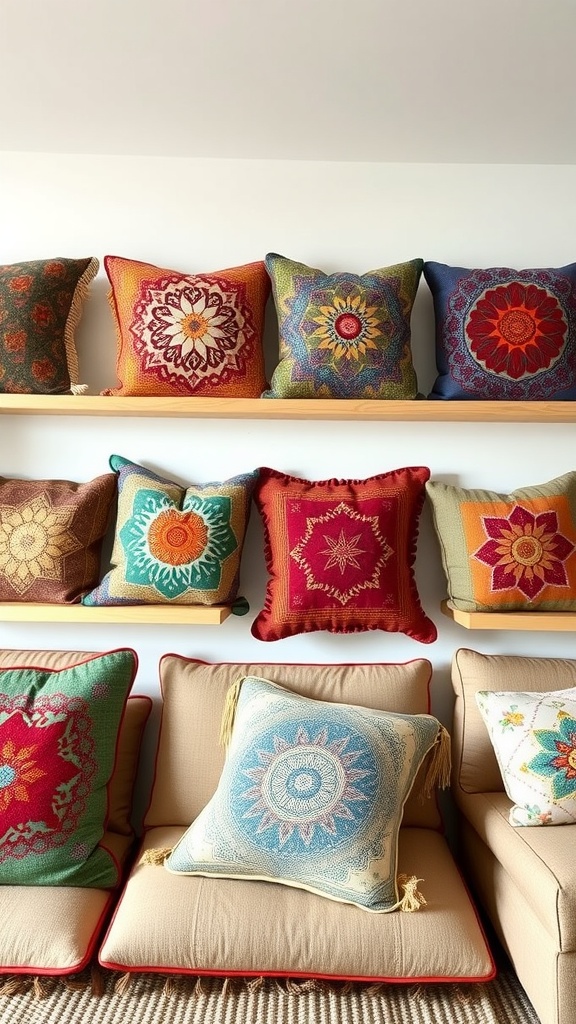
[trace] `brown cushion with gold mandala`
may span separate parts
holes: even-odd
[[[84,593],[96,585],[99,577],[101,545],[108,523],[110,510],[116,491],[116,474],[106,473],[84,483],[61,480],[25,480],[0,478],[0,601],[19,602],[77,603]]]

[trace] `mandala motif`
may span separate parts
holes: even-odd
[[[374,788],[378,778],[378,772],[369,746],[362,736],[341,730],[331,725],[321,728],[301,724],[278,730],[259,737],[258,746],[248,751],[239,766],[240,774],[249,778],[254,784],[240,792],[237,813],[242,822],[244,836],[249,822],[253,820],[251,839],[257,845],[281,852],[289,844],[291,855],[300,848],[304,851],[349,841],[351,833],[363,827],[364,819],[371,811]]]
[[[545,586],[568,587],[569,583],[565,562],[575,549],[575,545],[558,531],[558,518],[554,509],[536,515],[521,505],[515,505],[508,517],[498,517],[482,516],[483,528],[489,540],[474,553],[472,557],[492,568],[491,587],[493,591],[519,589],[528,600],[534,600]]]
[[[576,720],[565,712],[560,712],[557,719],[558,730],[537,729],[532,734],[544,751],[534,757],[527,765],[527,770],[550,780],[553,800],[557,800],[576,795]]]
[[[510,280],[510,270],[495,269],[490,271],[474,271],[460,279],[449,299],[446,332],[451,374],[464,390],[502,399],[542,399],[573,386],[576,363],[574,353],[568,350],[568,341],[576,326],[576,298],[571,281],[560,274],[544,270],[524,271]]]
[[[135,317],[131,325],[135,349],[141,357],[145,369],[156,374],[160,380],[184,386],[190,393],[204,384],[222,384],[243,374],[253,349],[256,335],[251,311],[245,297],[245,285],[217,278],[185,278],[175,275],[142,283],[139,300],[134,307]]]
[[[0,862],[12,858],[21,859],[30,853],[41,854],[67,842],[84,810],[92,779],[97,770],[88,703],[80,698],[68,699],[60,693],[48,697],[36,698],[32,710],[22,705],[22,698],[3,698],[0,708]]]
[[[167,495],[155,490],[140,489],[135,495],[132,515],[119,532],[126,559],[126,580],[131,583],[154,588],[166,599],[177,598],[190,589],[216,590],[220,584],[223,560],[237,549],[237,541],[230,524],[231,502],[229,497],[189,495],[184,501],[184,509],[177,508]]]
[[[290,556],[304,573],[307,590],[323,592],[344,606],[364,590],[381,590],[381,572],[393,551],[380,529],[378,515],[366,515],[342,501],[335,506],[319,516],[307,516],[304,535],[290,551]]]
[[[45,494],[41,494],[18,506],[0,506],[0,571],[18,594],[22,595],[39,579],[58,581],[64,580],[64,557],[79,550],[84,546],[70,527],[77,510],[75,506],[61,505],[54,508]]]

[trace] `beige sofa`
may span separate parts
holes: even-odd
[[[427,904],[416,913],[373,913],[297,888],[269,881],[178,875],[137,858],[99,951],[101,966],[130,973],[142,971],[253,976],[262,975],[386,981],[484,981],[493,976],[494,964],[473,904],[443,834],[435,797],[423,798],[423,766],[405,806],[399,841],[399,872],[417,876]],[[223,767],[224,751],[218,737],[227,690],[239,676],[256,674],[305,695],[336,702],[358,704],[372,708],[416,714],[429,711],[430,662],[417,659],[405,665],[318,666],[288,665],[209,664],[168,654],[160,663],[163,710],[152,797],[146,817],[142,853],[172,848],[213,795]]]
[[[576,686],[576,660],[486,655],[462,648],[453,656],[452,679],[456,696],[453,733],[453,792],[459,812],[459,830],[463,862],[475,894],[488,915],[520,979],[543,1024],[576,1024],[576,824],[544,827],[513,827],[507,818],[511,803],[504,791],[502,778],[487,730],[476,703],[475,694],[479,690],[547,692]]]

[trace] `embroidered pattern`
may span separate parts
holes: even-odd
[[[79,697],[71,699],[61,693],[35,699],[32,709],[22,702],[27,698],[3,698],[0,707],[0,810],[2,814],[0,833],[0,863],[10,858],[21,859],[30,853],[41,854],[66,843],[84,812],[93,778],[97,770],[89,705]]]
[[[244,374],[256,340],[256,331],[250,306],[246,299],[244,284],[211,276],[192,278],[173,275],[141,283],[140,296],[134,307],[134,319],[130,327],[134,337],[134,348],[141,358],[143,367],[157,376],[159,380],[185,386],[192,393],[204,384],[219,385]]]
[[[576,373],[576,345],[568,343],[576,330],[576,292],[573,281],[563,274],[547,270],[528,270],[517,273],[501,267],[488,270],[474,270],[460,277],[448,299],[444,335],[451,376],[464,391],[495,399],[542,400],[573,387]]]
[[[335,504],[325,502],[321,503],[329,509],[321,515],[305,517],[305,532],[298,544],[290,552],[290,556],[304,573],[308,591],[320,591],[339,602],[343,607],[364,590],[380,591],[382,584],[381,574],[383,568],[393,552],[381,531],[378,515],[365,514],[344,501]]]
[[[558,530],[558,516],[554,510],[534,514],[521,505],[515,505],[507,517],[482,516],[483,528],[489,540],[473,553],[472,557],[492,567],[491,586],[494,591],[518,589],[529,601],[535,599],[545,586],[569,587],[569,580],[564,562],[575,551],[575,545]]]
[[[119,535],[126,558],[126,580],[130,583],[154,588],[166,599],[177,598],[190,589],[216,590],[220,584],[223,560],[237,550],[237,541],[231,526],[231,502],[229,497],[189,495],[185,498],[182,511],[162,491],[143,489],[135,493],[132,517],[120,528]]]
[[[63,581],[64,577],[64,557],[83,548],[82,542],[70,528],[73,519],[77,511],[77,505],[61,505],[54,509],[47,495],[43,493],[18,506],[0,505],[0,571],[18,594],[24,595],[37,580]]]
[[[576,719],[565,712],[558,712],[557,729],[538,729],[534,731],[534,737],[538,744],[543,748],[543,752],[537,754],[527,765],[528,770],[549,779],[554,801],[576,795]]]

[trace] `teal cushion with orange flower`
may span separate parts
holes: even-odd
[[[576,472],[571,472],[542,484],[518,489],[507,494],[477,489],[465,489],[434,480],[426,483],[426,492],[431,505],[451,602],[457,608],[465,611],[548,610],[576,611]]]
[[[411,314],[424,262],[418,259],[371,271],[361,275],[346,273],[328,274],[274,253],[266,255],[265,264],[271,280],[279,327],[279,362],[272,376],[270,390],[263,394],[268,398],[321,398],[412,399],[417,396],[417,383],[411,355]]]
[[[114,770],[118,738],[126,701],[136,672],[137,658],[132,650],[124,649],[86,656],[80,663],[59,669],[24,667],[0,668],[0,882],[5,885],[63,885],[111,888],[120,882],[121,869],[114,852],[106,847],[104,836],[109,809],[109,783]]]
[[[80,394],[87,386],[79,384],[79,370],[75,334],[89,286],[99,267],[99,261],[94,257],[80,259],[58,258],[29,261],[0,266],[0,393]]]
[[[438,375],[429,399],[541,401],[576,399],[576,263],[559,268],[518,270],[502,267],[483,269],[468,269],[429,261],[424,264],[424,276],[433,295],[436,325],[436,358]]]
[[[219,482],[182,486],[118,455],[111,455],[110,466],[118,475],[118,509],[110,569],[99,584],[82,599],[85,605],[153,604],[166,603],[214,605],[234,601],[238,592],[241,556],[251,507],[251,495],[258,476],[257,470]]]
[[[576,688],[544,692],[508,692],[478,691],[475,696],[478,707],[488,731],[501,772],[504,786],[509,797],[514,802],[509,815],[510,824],[517,826],[531,826],[576,824]]]

